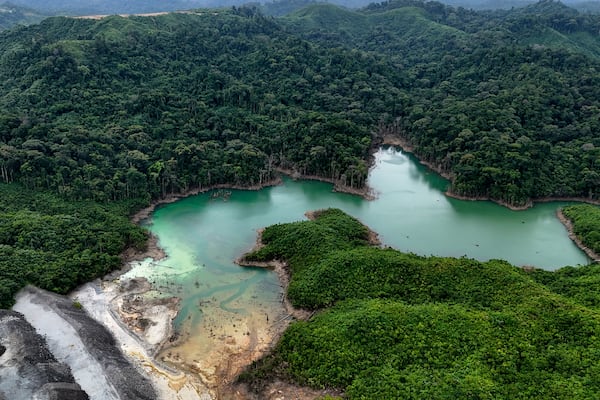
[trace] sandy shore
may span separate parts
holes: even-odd
[[[136,261],[142,261],[148,258],[158,261],[166,258],[166,254],[159,244],[158,239],[153,233],[149,233],[146,247],[147,248],[141,251],[131,248],[126,249],[120,256],[124,266],[114,274],[114,277],[118,277],[128,270],[129,263]]]
[[[567,218],[562,211],[562,209],[558,209],[556,213],[557,217],[566,228],[568,232],[569,237],[581,250],[585,252],[588,257],[596,263],[600,263],[600,255],[596,253],[588,247],[575,235],[573,225],[570,219]]]
[[[254,312],[247,316],[232,313],[213,306],[211,313],[204,313],[202,324],[194,326],[190,333],[195,337],[185,338],[175,346],[166,348],[158,355],[159,359],[184,371],[188,371],[199,378],[208,389],[214,394],[216,399],[243,398],[235,396],[234,382],[241,371],[253,362],[261,357],[270,349],[278,335],[287,325],[277,322],[281,318],[266,319],[264,313]],[[288,318],[283,318],[284,323]]]

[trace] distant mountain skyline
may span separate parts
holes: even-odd
[[[284,0],[266,1],[238,0],[103,0],[54,0],[50,2],[43,0],[11,0],[8,4],[32,9],[44,14],[57,15],[121,14],[148,13],[154,12],[183,10],[197,8],[209,8],[239,6],[245,4],[270,4],[282,9],[289,8],[298,8],[304,3],[309,3],[313,1]],[[478,9],[509,9],[515,7],[521,7],[538,2],[534,0],[441,0],[440,2],[451,6]],[[585,12],[600,12],[600,0],[562,0],[565,4]],[[326,2],[350,8],[359,8],[379,1],[359,0],[330,0],[313,2]],[[286,3],[291,3],[288,7]]]
[[[8,29],[16,25],[27,25],[38,22],[47,17],[47,16],[35,10],[26,7],[16,6],[9,3],[0,4],[0,31],[3,30]]]
[[[478,9],[508,9],[522,7],[539,2],[539,0],[441,0],[440,2],[453,6],[460,7]],[[595,9],[596,11],[600,10],[600,1],[594,0],[589,1],[583,0],[561,0],[562,3],[571,7],[582,10],[590,10]]]
[[[23,7],[27,7],[41,12],[53,14],[81,15],[86,14],[107,14],[140,13],[181,10],[185,9],[207,7],[227,7],[253,2],[246,0],[124,0],[54,0],[50,2],[45,0],[12,0],[8,3]],[[509,9],[513,7],[520,7],[537,2],[533,0],[442,0],[441,3],[453,6],[478,9]],[[600,10],[600,1],[570,0],[563,0],[563,3],[578,8]],[[352,8],[362,7],[374,2],[367,0],[331,0],[327,2]],[[287,3],[285,0],[277,1],[255,1],[252,3]]]

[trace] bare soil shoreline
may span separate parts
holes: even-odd
[[[283,182],[279,176],[273,179],[262,184],[246,186],[229,184],[221,184],[206,186],[207,187],[196,188],[180,193],[172,193],[163,198],[153,201],[146,207],[133,214],[130,219],[133,223],[138,224],[142,222],[143,220],[148,219],[157,206],[168,204],[187,197],[203,193],[213,190],[223,189],[244,190],[260,190],[267,187],[279,185]]]
[[[569,237],[580,249],[586,253],[586,254],[593,262],[600,263],[600,255],[596,253],[591,249],[584,244],[575,234],[573,225],[570,219],[566,217],[560,208],[556,213],[558,218],[565,227],[567,229]]]
[[[376,197],[374,190],[367,185],[366,185],[361,188],[356,188],[341,184],[339,181],[331,178],[327,178],[316,175],[304,175],[294,170],[281,168],[276,168],[276,171],[289,177],[295,180],[313,180],[333,184],[333,191],[336,192],[351,194],[359,196],[366,200],[374,200]]]

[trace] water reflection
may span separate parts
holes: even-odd
[[[391,148],[378,152],[379,162],[371,174],[371,184],[379,189],[380,195],[376,202],[381,212],[362,216],[364,221],[382,234],[384,241],[394,247],[424,255],[468,256],[482,260],[501,258],[518,265],[533,265],[552,269],[565,265],[585,264],[590,260],[565,236],[565,229],[555,216],[556,209],[567,203],[551,203],[539,204],[529,210],[516,212],[487,201],[463,201],[444,196],[448,181],[432,172],[418,162],[413,156]],[[398,232],[398,227],[393,225],[393,221],[397,221],[403,232]]]

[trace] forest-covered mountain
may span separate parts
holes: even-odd
[[[49,189],[70,198],[89,198],[100,200],[160,197],[168,193],[222,183],[256,185],[271,179],[274,166],[293,168],[303,173],[338,179],[354,187],[365,184],[372,133],[382,114],[401,98],[399,72],[393,69],[382,57],[343,49],[334,50],[316,45],[285,32],[278,23],[246,10],[169,15],[153,18],[131,18],[111,17],[99,21],[52,17],[39,25],[6,33],[0,41],[0,63],[2,119],[2,179],[6,182],[20,182],[30,189]]]
[[[20,182],[30,188],[51,190],[69,198],[104,200],[162,196],[166,193],[219,183],[258,184],[270,179],[275,165],[337,180],[354,187],[365,184],[370,146],[382,129],[403,136],[413,145],[418,156],[454,177],[452,189],[458,195],[488,197],[515,205],[526,204],[530,199],[550,196],[598,199],[600,183],[600,73],[600,17],[579,14],[557,2],[546,0],[525,9],[490,14],[450,8],[439,3],[403,0],[372,6],[358,13],[329,5],[313,5],[282,20],[267,19],[248,7],[230,11],[177,14],[148,18],[107,18],[99,21],[52,17],[39,25],[7,32],[0,37],[0,60],[2,181]]]
[[[514,8],[524,7],[536,3],[536,0],[442,0],[443,3],[451,6],[479,10],[496,10],[503,9],[508,10]],[[596,13],[600,12],[600,2],[592,0],[588,1],[584,0],[563,0],[562,2],[567,5],[582,12]]]
[[[526,203],[529,199],[549,196],[597,198],[600,185],[599,115],[600,17],[580,14],[558,2],[548,0],[517,10],[486,13],[451,8],[438,3],[401,0],[371,6],[360,12],[339,9],[329,5],[314,5],[286,17],[290,28],[307,39],[329,47],[348,46],[384,56],[403,74],[406,101],[388,112],[396,118],[391,128],[414,145],[418,156],[454,177],[452,189],[456,194],[479,197],[489,197],[516,205]]]
[[[17,6],[10,3],[4,3],[0,5],[0,31],[14,27],[16,25],[27,25],[40,22],[40,21],[48,16],[31,9]]]

